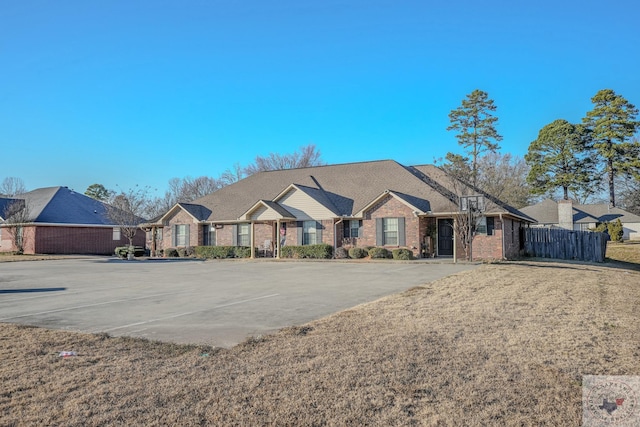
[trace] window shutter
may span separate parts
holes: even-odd
[[[406,245],[405,226],[405,218],[403,217],[399,217],[398,220],[398,245],[400,246],[404,246]]]
[[[238,226],[237,224],[233,224],[232,227],[232,246],[238,246]]]
[[[321,244],[322,242],[322,223],[318,221],[317,223],[316,221],[316,242],[317,244]]]
[[[346,238],[352,237],[350,234],[350,221],[348,220],[344,220],[343,223],[343,237]]]
[[[298,246],[302,246],[303,244],[303,223],[302,221],[298,221],[296,222],[297,232],[297,244]]]
[[[492,235],[494,234],[495,224],[495,218],[493,217],[488,217],[486,218],[487,224],[487,235]]]
[[[186,235],[185,240],[185,246],[190,246],[190,225],[186,225],[185,228]]]
[[[363,237],[363,221],[361,220],[359,220],[358,236],[356,237]]]
[[[380,246],[384,245],[383,230],[383,218],[376,218],[376,246]]]
[[[172,246],[174,247],[176,246],[177,238],[177,225],[173,225],[172,228]]]

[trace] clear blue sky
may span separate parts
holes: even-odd
[[[640,3],[633,1],[554,0],[524,1],[273,0],[190,0],[36,1],[3,1],[0,7],[0,180],[9,176],[21,177],[28,188],[63,185],[82,192],[92,183],[127,189],[139,184],[165,192],[169,178],[206,175],[215,177],[235,163],[245,165],[270,152],[289,153],[308,143],[316,144],[328,164],[392,158],[407,165],[429,163],[451,151],[462,152],[452,132],[447,132],[448,114],[473,89],[485,90],[498,106],[498,129],[504,138],[501,151],[522,156],[542,126],[560,117],[577,123],[592,106],[590,99],[599,89],[610,88],[640,106]]]

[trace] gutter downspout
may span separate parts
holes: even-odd
[[[506,260],[505,240],[505,228],[504,224],[503,215],[504,214],[500,213],[499,216],[501,223],[501,229],[502,237],[501,235],[502,251],[502,260]]]
[[[457,264],[457,241],[456,226],[457,218],[454,217],[452,227],[453,225],[453,260],[454,264]]]
[[[250,237],[251,253],[250,258],[253,259],[255,259],[255,228],[254,226],[255,222],[253,221],[251,221],[251,235],[250,233],[251,239]]]
[[[337,239],[337,226],[344,221],[344,218],[339,218],[339,220],[338,221],[334,223],[334,245],[333,258],[336,259]]]
[[[281,257],[281,241],[282,237],[280,235],[280,230],[281,226],[280,219],[277,219],[276,222],[276,259],[280,259]]]

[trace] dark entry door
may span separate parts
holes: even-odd
[[[453,256],[453,219],[448,218],[446,219],[438,219],[438,256]]]

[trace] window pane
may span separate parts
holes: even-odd
[[[487,234],[487,218],[483,216],[479,218],[478,217],[476,224],[476,233],[479,234]]]
[[[182,224],[176,226],[176,234],[177,232],[176,239],[176,245],[179,246],[186,246],[186,225]]]
[[[316,221],[303,221],[303,245],[311,245],[316,244]]]
[[[384,218],[383,221],[384,245],[398,245],[398,218]]]
[[[250,239],[249,224],[245,223],[241,224],[238,224],[238,245],[241,246],[250,246]]]
[[[113,240],[120,240],[121,238],[121,232],[120,228],[113,228]]]
[[[359,237],[359,220],[350,220],[350,237],[354,237],[355,238]]]

